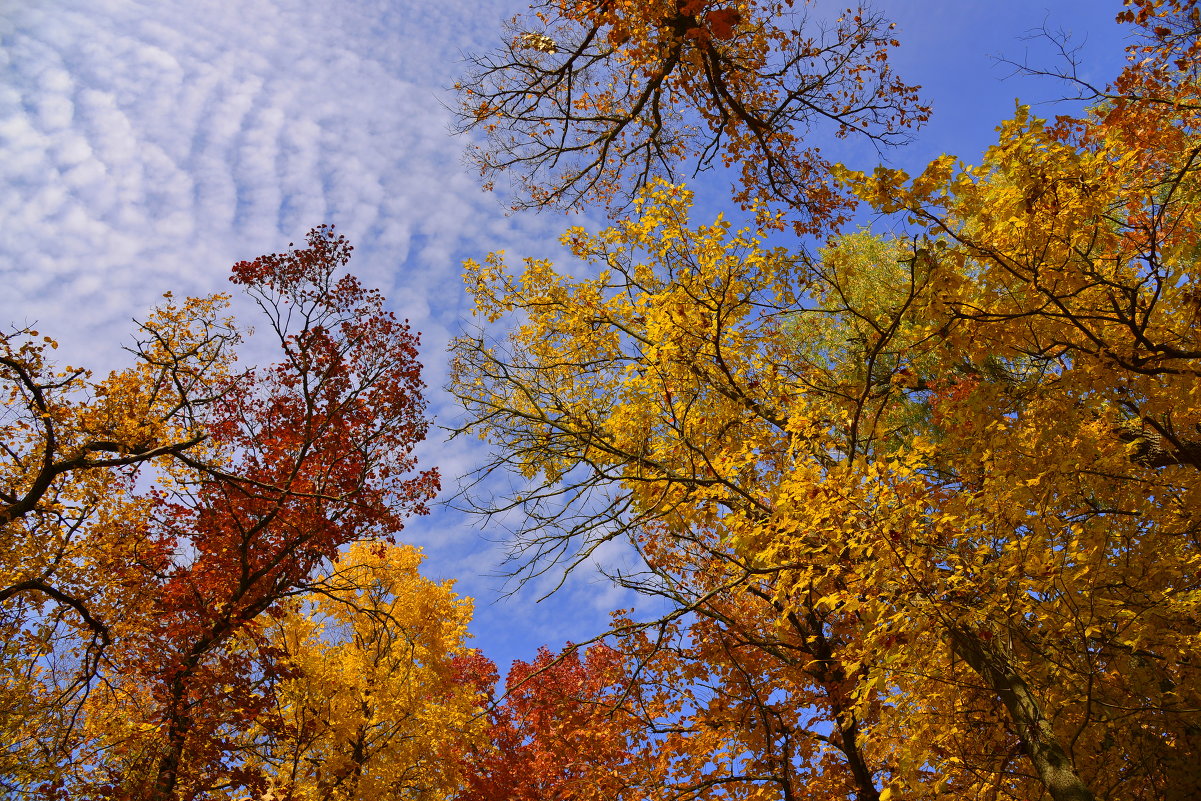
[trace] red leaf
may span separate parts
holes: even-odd
[[[734,37],[734,28],[741,20],[741,16],[735,9],[719,9],[705,13],[705,19],[708,24],[713,37],[722,40],[727,40]]]

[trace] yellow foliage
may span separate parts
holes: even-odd
[[[343,554],[330,573],[262,635],[270,647],[277,649],[286,672],[276,682],[277,719],[265,721],[248,733],[249,769],[260,771],[280,798],[319,801],[362,799],[439,799],[452,797],[457,786],[459,759],[466,749],[482,747],[485,733],[480,685],[456,659],[470,654],[465,645],[472,602],[453,593],[451,582],[435,583],[418,574],[422,554],[414,547],[356,543]]]
[[[822,769],[852,775],[864,794],[868,775],[897,797],[1035,796],[1051,785],[1066,799],[1079,788],[1121,786],[1128,797],[1158,797],[1143,787],[1194,786],[1201,678],[1190,657],[1201,645],[1197,498],[1201,408],[1192,260],[1195,204],[1163,204],[1166,190],[1117,145],[1072,146],[1021,111],[979,169],[958,173],[942,158],[915,181],[881,175],[854,179],[866,198],[930,223],[925,238],[896,243],[861,233],[843,237],[814,258],[765,247],[753,232],[687,222],[690,195],[680,187],[652,184],[633,217],[595,235],[573,228],[563,240],[597,277],[568,279],[540,260],[513,274],[494,256],[485,275],[467,274],[482,318],[521,314],[506,343],[458,342],[453,387],[472,415],[468,426],[497,445],[497,460],[520,470],[534,488],[513,501],[531,516],[526,542],[545,554],[628,534],[672,598],[733,628],[759,626],[749,614],[774,617],[780,636],[811,659],[783,662],[776,681],[813,710],[813,737],[832,727],[839,736]],[[1162,218],[1151,243],[1131,197],[1141,189]],[[545,504],[553,496],[576,503],[557,517]],[[722,600],[740,591],[765,600],[766,606]],[[677,747],[713,754],[696,734]],[[1012,767],[1018,749],[1028,752],[1034,769]]]

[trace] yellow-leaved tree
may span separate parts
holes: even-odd
[[[539,259],[514,272],[496,255],[466,271],[482,317],[514,323],[505,341],[459,340],[454,386],[471,415],[465,428],[493,441],[497,462],[519,471],[526,483],[509,502],[527,512],[526,553],[578,559],[605,539],[625,538],[641,551],[648,572],[627,582],[676,601],[675,620],[695,620],[672,670],[662,660],[669,637],[631,646],[636,680],[676,681],[682,693],[718,674],[720,709],[754,709],[776,726],[773,737],[742,736],[752,754],[715,777],[704,760],[690,777],[671,772],[713,745],[723,717],[696,707],[680,711],[696,735],[660,741],[681,755],[662,771],[664,785],[691,792],[716,784],[791,798],[1188,799],[1201,794],[1201,512],[1201,346],[1198,329],[1198,17],[1197,3],[1145,1],[1121,16],[1142,32],[1130,65],[1086,116],[1045,123],[1021,108],[976,169],[943,156],[916,178],[883,168],[870,176],[838,170],[854,192],[911,230],[903,240],[844,234],[814,256],[767,247],[757,233],[689,222],[689,192],[660,182],[641,195],[634,215],[595,235],[575,228],[563,238],[589,276],[574,280]],[[755,701],[750,681],[735,691],[737,675],[760,677],[777,691]],[[756,783],[746,765],[771,764],[778,766]]]
[[[836,507],[833,488],[876,455],[897,453],[897,441],[920,415],[904,403],[888,409],[887,398],[903,399],[906,389],[890,377],[904,374],[906,355],[923,337],[912,325],[884,323],[889,314],[903,313],[926,282],[914,263],[877,271],[865,257],[897,250],[862,235],[826,255],[819,269],[846,279],[847,290],[816,299],[818,268],[781,249],[765,248],[753,232],[733,232],[725,221],[693,228],[689,223],[690,192],[660,183],[638,201],[640,215],[594,235],[573,228],[563,239],[576,256],[600,270],[594,279],[573,280],[534,260],[513,276],[497,256],[467,272],[482,314],[493,319],[518,310],[529,319],[495,347],[471,338],[458,342],[454,388],[474,417],[473,429],[501,444],[496,457],[529,482],[512,501],[530,522],[519,547],[529,554],[579,560],[605,540],[626,537],[644,556],[647,574],[625,577],[630,586],[666,597],[701,620],[689,629],[627,644],[631,659],[649,661],[630,673],[675,682],[676,698],[659,697],[653,725],[670,733],[661,779],[678,791],[701,793],[716,783],[753,795],[767,782],[793,797],[873,799],[905,769],[890,753],[896,737],[879,736],[880,696],[858,682],[882,677],[878,644],[893,635],[878,625],[877,591],[867,605],[861,584],[844,575],[859,559],[887,574],[887,566],[842,530],[853,525]],[[709,674],[717,686],[753,688],[750,676],[771,676],[775,684],[760,697],[699,691],[687,683]],[[754,717],[779,721],[748,738],[738,728]],[[782,549],[803,533],[806,553],[786,556]],[[884,324],[894,333],[889,343],[870,342],[871,333]],[[880,296],[871,287],[897,277],[907,281]],[[718,745],[727,771],[717,780],[712,773]],[[934,781],[917,761],[917,785]],[[692,723],[683,737],[678,717],[686,713]],[[874,588],[885,580],[873,574],[860,581]]]
[[[460,758],[467,750],[483,748],[481,708],[490,671],[480,671],[479,656],[464,646],[472,603],[454,593],[450,582],[437,583],[419,575],[421,552],[411,546],[357,544],[341,555],[330,573],[263,632],[262,637],[284,668],[272,691],[276,709],[247,734],[246,750],[254,755],[245,766],[266,776],[269,798],[320,801],[339,799],[442,799],[451,797],[458,786]]]

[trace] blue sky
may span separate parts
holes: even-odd
[[[447,341],[463,327],[469,312],[459,276],[461,259],[502,248],[515,255],[554,256],[562,214],[506,216],[496,197],[485,194],[461,160],[464,143],[448,135],[447,89],[461,69],[461,57],[496,40],[501,20],[521,10],[523,3],[477,0],[0,0],[0,323],[31,323],[61,341],[60,359],[102,371],[120,364],[132,317],[142,314],[165,292],[200,295],[224,290],[231,263],[283,248],[319,223],[334,223],[357,247],[352,267],[366,284],[381,287],[397,313],[422,331],[432,409],[441,423],[451,425],[458,413],[444,393]],[[975,162],[1018,96],[1031,103],[1058,99],[1067,91],[1053,81],[1012,78],[996,56],[1054,67],[1056,56],[1045,40],[1021,38],[1039,27],[1069,31],[1083,48],[1084,76],[1103,84],[1122,64],[1117,0],[975,0],[895,0],[878,4],[900,24],[896,70],[925,88],[936,114],[913,146],[888,158],[910,168],[946,151]],[[531,657],[538,644],[585,638],[605,624],[608,610],[632,602],[591,574],[579,576],[551,601],[533,605],[537,589],[502,600],[496,572],[504,550],[462,517],[442,508],[407,528],[404,538],[426,547],[428,575],[459,580],[460,591],[477,599],[475,642],[504,667],[512,657]],[[444,442],[437,434],[421,455],[442,469],[447,487],[482,458],[477,442]],[[852,162],[875,158],[870,150],[852,146],[839,153]]]

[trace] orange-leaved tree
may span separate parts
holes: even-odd
[[[644,716],[633,711],[630,692],[633,686],[624,656],[608,645],[594,645],[586,649],[569,646],[556,655],[543,647],[532,662],[515,661],[507,675],[504,695],[491,706],[487,747],[468,750],[458,801],[537,801],[541,799],[605,799],[648,796],[658,785],[646,786],[653,733],[644,723]]]
[[[4,363],[9,384],[4,499],[10,511],[4,530],[16,556],[6,569],[5,620],[18,646],[6,654],[5,671],[21,678],[4,723],[14,731],[10,784],[71,797],[188,798],[262,785],[263,777],[240,762],[228,744],[272,709],[274,677],[283,668],[263,628],[264,617],[309,586],[349,542],[390,540],[407,514],[423,513],[438,484],[435,472],[415,472],[412,449],[426,431],[416,336],[384,310],[382,298],[340,271],[351,257],[347,241],[323,227],[310,233],[306,247],[236,265],[233,278],[260,307],[283,355],[276,366],[233,372],[233,329],[213,316],[222,298],[168,304],[145,323],[135,366],[93,384],[82,371],[55,371],[32,344],[10,347]]]
[[[0,343],[0,381],[3,387],[3,416],[0,420],[0,624],[3,628],[2,737],[8,745],[0,759],[4,785],[11,793],[49,780],[77,746],[79,711],[117,635],[114,625],[139,613],[153,593],[154,577],[144,567],[158,549],[152,538],[132,533],[159,503],[154,496],[133,492],[139,476],[147,467],[187,455],[196,463],[213,459],[211,437],[201,420],[228,388],[236,331],[220,314],[223,297],[166,302],[139,328],[135,365],[94,382],[86,370],[54,364],[48,352],[58,345],[31,329],[7,332]]]
[[[540,0],[508,26],[509,39],[500,50],[473,58],[469,75],[459,84],[459,130],[483,133],[484,142],[472,150],[473,159],[489,182],[507,174],[516,186],[516,206],[569,206],[598,202],[624,211],[632,194],[653,178],[673,179],[724,163],[740,172],[735,198],[740,204],[781,203],[793,212],[792,224],[808,231],[844,214],[847,197],[828,177],[826,160],[806,138],[819,131],[841,137],[862,135],[882,146],[900,141],[929,115],[915,91],[890,72],[887,53],[896,45],[890,22],[863,6],[827,20],[794,0]]]

